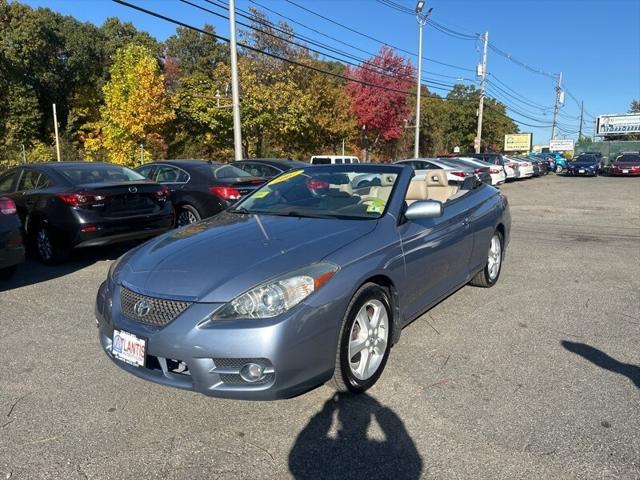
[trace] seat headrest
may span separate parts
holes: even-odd
[[[426,200],[428,196],[427,188],[427,184],[424,178],[415,178],[411,180],[408,188],[405,200],[409,201],[413,201]]]
[[[448,186],[448,181],[446,172],[442,169],[433,169],[425,171],[425,180],[428,187],[433,186]]]
[[[395,182],[397,175],[393,174],[384,174],[380,176],[381,187],[382,186],[393,186],[394,182]]]

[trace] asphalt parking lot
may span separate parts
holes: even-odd
[[[379,383],[364,396],[339,398],[326,386],[296,398],[271,403],[217,400],[144,382],[117,368],[99,349],[93,313],[95,293],[111,262],[125,247],[85,252],[68,265],[48,269],[28,261],[13,281],[0,287],[0,419],[0,479],[169,478],[173,479],[290,478],[585,478],[640,478],[640,178],[570,178],[551,176],[504,185],[513,215],[512,239],[499,285],[489,290],[464,287],[404,330]]]

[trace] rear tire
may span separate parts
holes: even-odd
[[[56,238],[52,233],[51,229],[41,223],[36,226],[33,236],[33,246],[38,259],[42,263],[48,265],[55,265],[63,262],[68,259],[70,252],[70,248],[62,244],[59,238]]]
[[[196,208],[190,205],[186,204],[181,206],[178,211],[176,218],[176,223],[177,227],[181,227],[195,223],[201,220],[201,216]]]
[[[474,276],[470,283],[471,285],[484,288],[489,288],[496,284],[500,275],[504,257],[504,243],[503,236],[500,231],[496,230],[491,239],[487,257],[487,261],[483,269]]]
[[[362,393],[375,384],[384,370],[390,351],[392,338],[393,320],[392,311],[387,291],[378,285],[369,283],[362,286],[353,297],[347,309],[340,333],[333,379],[329,384],[339,392]]]

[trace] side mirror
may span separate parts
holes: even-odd
[[[443,205],[441,202],[433,200],[420,200],[422,201],[417,201],[408,206],[405,212],[405,217],[409,220],[414,220],[440,217],[443,213]]]

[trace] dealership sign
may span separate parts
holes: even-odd
[[[518,134],[506,134],[504,142],[504,152],[523,151],[530,151],[532,143],[532,133],[520,133]]]
[[[622,115],[602,115],[597,117],[596,124],[596,136],[621,135],[640,133],[640,114],[626,114]]]
[[[574,151],[574,141],[571,139],[554,139],[550,140],[549,149],[551,151]]]

